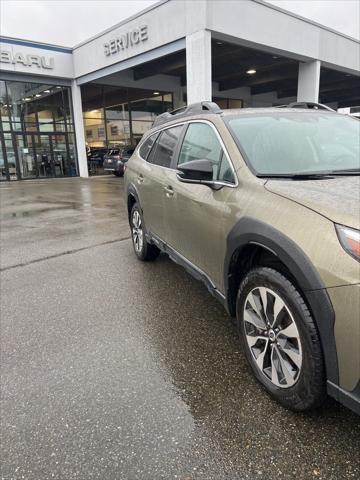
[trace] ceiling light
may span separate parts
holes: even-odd
[[[26,97],[25,96],[24,101],[29,101],[32,99],[30,97]]]
[[[50,90],[44,90],[44,93],[50,93]]]
[[[100,111],[97,109],[93,109],[95,110],[91,110],[90,113],[97,113]]]
[[[216,41],[216,44],[219,45],[223,45],[223,42],[219,41]]]
[[[153,94],[155,95],[159,95],[160,93],[161,92],[154,91]]]
[[[36,96],[37,98],[42,96],[40,95],[42,94],[35,94],[35,98]]]
[[[256,70],[254,69],[250,69],[246,71],[247,74],[252,75],[256,74]]]
[[[56,86],[56,89],[61,89],[63,87],[59,86]]]

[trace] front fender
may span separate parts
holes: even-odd
[[[227,246],[224,264],[224,281],[226,297],[230,302],[229,274],[231,262],[235,252],[251,244],[258,245],[272,252],[286,267],[296,281],[311,312],[319,333],[325,360],[327,379],[338,385],[338,366],[334,330],[335,317],[333,308],[326,290],[318,273],[308,256],[288,237],[268,224],[250,217],[243,217],[234,225],[227,238]],[[228,303],[229,310],[232,307]]]

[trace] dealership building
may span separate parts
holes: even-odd
[[[213,100],[222,108],[263,107],[287,104],[294,101],[322,102],[336,109],[360,104],[360,41],[259,0],[191,0],[162,0],[147,9],[72,48],[34,42],[16,38],[0,37],[0,96],[1,118],[0,180],[78,176],[87,177],[89,173],[87,152],[92,148],[108,148],[136,144],[158,114],[196,101]]]

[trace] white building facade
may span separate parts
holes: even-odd
[[[360,42],[259,0],[230,1],[182,0],[162,0],[153,6],[72,48],[68,48],[5,37],[0,37],[0,80],[1,134],[0,179],[5,180],[61,176],[89,176],[88,150],[136,144],[158,113],[186,104],[206,100],[217,101],[222,108],[278,105],[296,101],[321,102],[337,108],[360,105]]]

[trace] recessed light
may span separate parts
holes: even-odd
[[[153,94],[155,95],[159,95],[160,93],[161,92],[154,91]]]
[[[254,69],[250,69],[245,72],[249,75],[253,75],[256,74],[256,70]]]
[[[45,90],[44,93],[50,93],[50,90]]]
[[[32,99],[30,97],[26,97],[25,96],[24,101],[29,101]]]
[[[59,86],[56,86],[56,89],[61,89],[63,87]]]
[[[42,94],[35,94],[35,98],[36,96],[37,98],[42,96],[40,95]]]

